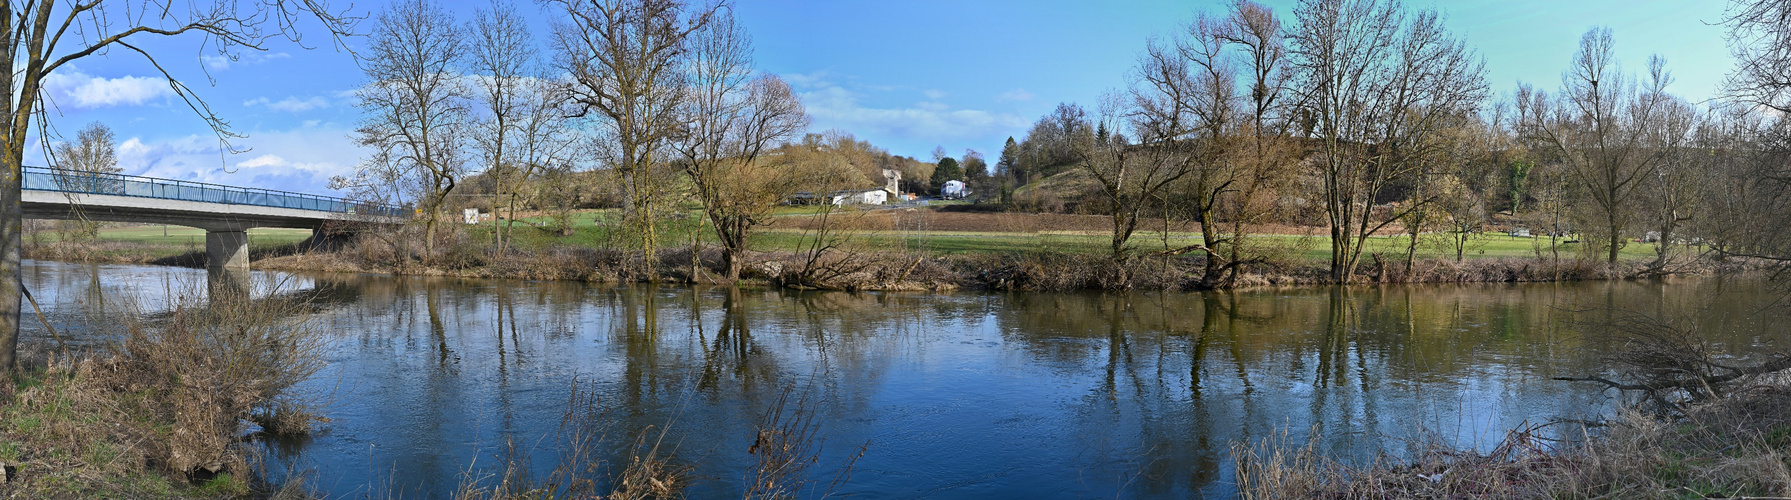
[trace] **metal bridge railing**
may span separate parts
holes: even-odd
[[[84,172],[52,168],[25,166],[22,189],[75,193],[112,195],[322,211],[347,214],[395,217],[408,217],[409,211],[403,207],[301,193],[118,174]]]

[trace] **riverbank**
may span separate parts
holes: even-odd
[[[965,289],[1023,291],[1205,289],[1329,285],[1329,239],[1316,233],[1318,228],[1270,225],[1251,228],[1246,261],[1219,280],[1203,280],[1206,255],[1190,246],[1199,243],[1199,228],[1183,223],[1162,226],[1165,231],[1140,231],[1129,246],[1132,257],[1123,265],[1112,260],[1101,224],[1111,222],[1100,216],[910,210],[844,211],[828,224],[809,212],[784,213],[754,235],[737,283],[753,286],[851,290],[944,290]],[[398,234],[371,234],[312,243],[308,231],[267,229],[250,232],[251,265],[258,269],[615,283],[654,280],[706,284],[730,283],[719,247],[695,215],[667,222],[651,273],[612,213],[599,211],[576,214],[567,230],[519,223],[511,227],[499,252],[491,225],[443,225],[432,255],[424,258],[419,227]],[[1426,234],[1414,250],[1407,236],[1389,233],[1366,240],[1354,283],[1552,282],[1745,272],[1755,267],[1740,261],[1719,262],[1698,257],[1696,247],[1673,247],[1674,260],[1656,266],[1655,244],[1635,243],[1626,247],[1615,265],[1589,256],[1583,246],[1570,241],[1482,234],[1461,241],[1445,234]],[[98,241],[62,242],[41,238],[25,242],[25,258],[73,262],[203,266],[202,231],[187,228],[117,227],[102,229]]]
[[[846,249],[814,259],[792,252],[756,252],[747,259],[739,281],[740,285],[843,290],[960,290],[1044,291],[1154,289],[1193,290],[1214,285],[1200,282],[1204,256],[1143,254],[1124,266],[1103,254],[1060,251],[927,253]],[[513,249],[500,256],[481,249],[451,249],[431,264],[391,259],[392,252],[366,249],[374,244],[360,242],[331,249],[310,249],[306,242],[251,247],[252,266],[257,269],[308,272],[328,272],[615,283],[647,280],[638,252],[560,245],[534,250]],[[1408,268],[1402,257],[1372,254],[1364,256],[1356,282],[1366,284],[1417,283],[1503,283],[1601,280],[1748,272],[1759,267],[1746,262],[1682,258],[1660,267],[1640,258],[1612,264],[1581,258],[1524,257],[1430,258],[1415,260]],[[91,263],[203,266],[204,253],[182,248],[120,242],[29,246],[26,258]],[[1328,268],[1322,263],[1301,259],[1262,259],[1243,266],[1223,287],[1238,289],[1329,284]],[[669,247],[658,252],[657,278],[665,281],[712,284],[729,283],[719,247]]]
[[[264,476],[256,440],[308,436],[318,421],[316,395],[294,389],[323,367],[323,330],[310,320],[301,301],[230,298],[199,299],[199,292],[178,293],[151,318],[130,296],[111,298],[109,307],[81,321],[104,329],[105,341],[69,350],[57,333],[55,345],[26,345],[21,370],[0,384],[0,461],[6,468],[6,481],[0,492],[16,498],[233,498],[281,495],[283,487],[256,483]]]

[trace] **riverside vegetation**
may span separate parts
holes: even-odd
[[[1094,216],[962,212],[927,208],[875,210],[793,208],[750,239],[759,251],[742,252],[738,279],[727,278],[725,250],[686,217],[662,224],[661,234],[688,242],[659,250],[653,280],[710,284],[740,281],[747,285],[846,290],[937,290],[970,289],[1036,291],[1156,289],[1181,290],[1327,284],[1323,237],[1301,233],[1298,227],[1266,228],[1291,234],[1256,235],[1259,257],[1219,284],[1200,281],[1203,256],[1173,253],[1176,246],[1201,238],[1196,227],[1149,233],[1151,241],[1131,247],[1140,256],[1119,262],[1104,254],[1105,238],[1088,230],[1102,219]],[[611,283],[647,280],[638,251],[628,250],[615,210],[591,210],[571,213],[564,229],[540,219],[515,222],[501,247],[492,242],[494,232],[486,225],[448,225],[437,229],[440,240],[434,258],[422,259],[410,229],[382,235],[361,234],[315,243],[305,231],[263,230],[250,233],[253,265],[262,269],[581,281]],[[1585,257],[1581,244],[1551,244],[1548,240],[1486,233],[1468,238],[1462,259],[1453,255],[1450,235],[1426,234],[1419,250],[1406,255],[1404,236],[1386,236],[1367,241],[1370,264],[1358,283],[1523,282],[1642,278],[1754,271],[1770,267],[1766,261],[1739,257],[1723,259],[1691,254],[1699,248],[1680,244],[1685,255],[1662,263],[1651,248],[1631,248],[1616,265]],[[202,266],[201,231],[175,228],[169,237],[157,227],[119,227],[100,230],[95,239],[63,242],[53,236],[27,241],[26,254],[30,258],[91,262]],[[1027,231],[953,230],[959,228],[1030,226]]]

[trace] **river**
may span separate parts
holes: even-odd
[[[540,476],[557,466],[571,430],[603,435],[598,454],[618,464],[643,430],[692,470],[691,498],[738,496],[751,463],[754,426],[781,395],[806,399],[822,442],[811,475],[824,485],[861,446],[864,452],[839,492],[863,498],[1223,498],[1233,494],[1230,443],[1253,442],[1280,432],[1342,458],[1400,452],[1424,435],[1460,446],[1489,448],[1513,427],[1559,419],[1598,419],[1617,403],[1597,386],[1553,381],[1551,377],[1597,373],[1605,343],[1584,338],[1572,325],[1619,309],[1661,311],[1695,319],[1716,344],[1739,350],[1774,345],[1784,336],[1763,312],[1774,295],[1758,280],[1328,287],[1219,293],[855,293],[255,272],[229,282],[260,295],[306,296],[316,307],[311,322],[329,332],[328,367],[307,384],[331,421],[308,440],[267,443],[265,468],[276,482],[295,475],[327,497],[443,497],[469,478],[489,482],[511,458]],[[206,289],[202,270],[26,261],[24,280],[66,343],[95,346],[111,335],[102,314],[128,301],[151,313],[166,296]],[[55,343],[30,315],[23,343],[40,346]],[[593,396],[587,410],[565,419],[574,390]]]

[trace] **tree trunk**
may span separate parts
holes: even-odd
[[[8,171],[0,175],[5,180],[0,180],[0,243],[5,246],[0,252],[0,372],[10,374],[18,368],[16,356],[19,332],[22,294],[21,231],[22,213],[21,202],[22,172],[18,161],[4,166]]]
[[[1219,234],[1212,229],[1210,210],[1204,200],[1196,200],[1200,202],[1196,208],[1196,221],[1201,232],[1203,245],[1207,248],[1205,265],[1203,271],[1202,283],[1205,288],[1212,288],[1220,281],[1223,263],[1218,256],[1218,248]]]
[[[1330,272],[1330,278],[1335,283],[1342,284],[1348,281],[1347,264],[1349,249],[1349,236],[1345,234],[1344,227],[1333,222],[1331,230],[1331,244],[1332,250]]]
[[[437,225],[436,214],[439,210],[432,210],[425,222],[425,230],[424,253],[422,261],[426,265],[431,265],[434,261],[437,230]]]
[[[728,278],[732,281],[738,281],[740,276],[740,270],[739,253],[730,245],[724,245],[723,254],[724,261]]]
[[[1609,228],[1610,232],[1609,239],[1610,246],[1608,249],[1608,263],[1615,264],[1618,259],[1618,254],[1623,243],[1623,237],[1620,226],[1617,221],[1614,207],[1608,217]]]

